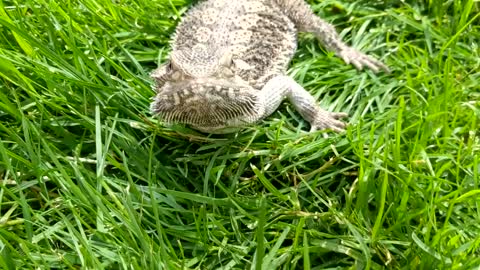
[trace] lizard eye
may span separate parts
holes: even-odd
[[[174,72],[174,67],[171,60],[169,60],[152,72],[150,75],[153,79],[155,79],[156,84],[156,88],[160,88],[164,85],[166,81],[170,80],[173,72]]]
[[[169,73],[173,71],[173,65],[171,60],[169,60],[166,64],[166,71]]]
[[[226,53],[221,57],[219,61],[219,65],[228,68],[230,68],[233,64],[234,63],[233,58],[231,53]]]

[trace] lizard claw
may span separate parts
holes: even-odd
[[[388,73],[391,73],[388,67],[380,61],[357,50],[351,47],[346,47],[339,52],[339,56],[348,64],[353,64],[358,70],[362,70],[365,65],[376,73],[382,70]]]
[[[329,129],[335,132],[341,132],[345,130],[346,124],[346,123],[340,120],[338,120],[348,116],[348,114],[346,113],[341,112],[341,113],[330,112],[320,109],[317,114],[316,116],[310,124],[311,124],[311,130],[309,131],[324,130]]]

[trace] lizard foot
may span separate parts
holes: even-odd
[[[348,64],[353,64],[358,70],[362,70],[364,66],[366,66],[371,69],[376,73],[382,70],[388,73],[390,72],[389,68],[384,64],[380,61],[357,50],[351,47],[346,47],[339,52],[339,56]]]
[[[324,130],[329,129],[335,132],[343,132],[346,126],[346,123],[340,120],[338,120],[348,116],[348,114],[346,113],[340,112],[342,113],[329,112],[322,109],[320,109],[317,113],[317,114],[311,123],[311,130],[309,131]]]

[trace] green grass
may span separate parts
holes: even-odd
[[[0,268],[9,269],[306,269],[480,269],[480,2],[472,0],[385,1],[349,0],[310,1],[316,13],[333,22],[349,44],[381,58],[392,68],[392,73],[375,75],[370,71],[359,72],[324,50],[310,35],[301,35],[299,49],[288,72],[317,97],[326,109],[348,112],[350,125],[346,132],[324,139],[321,132],[307,133],[308,126],[288,103],[262,123],[236,134],[210,137],[182,127],[164,127],[148,113],[148,106],[153,93],[148,73],[168,56],[170,37],[179,18],[192,3],[180,0],[2,0],[0,6]]]

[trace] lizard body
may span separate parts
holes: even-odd
[[[208,133],[224,133],[233,132],[245,126],[256,122],[273,113],[284,99],[288,99],[305,120],[309,122],[312,130],[330,129],[334,131],[342,131],[346,124],[339,119],[346,117],[345,113],[328,112],[319,107],[313,96],[291,78],[285,75],[289,63],[297,47],[297,33],[301,31],[313,33],[324,46],[333,51],[347,63],[351,63],[360,70],[365,66],[375,71],[383,70],[388,71],[387,67],[379,61],[356,50],[343,43],[332,25],[316,16],[303,0],[244,0],[240,1],[208,0],[201,2],[189,10],[176,29],[169,61],[154,71],[151,76],[155,79],[157,95],[151,105],[151,111],[167,122],[187,124],[193,128]]]

